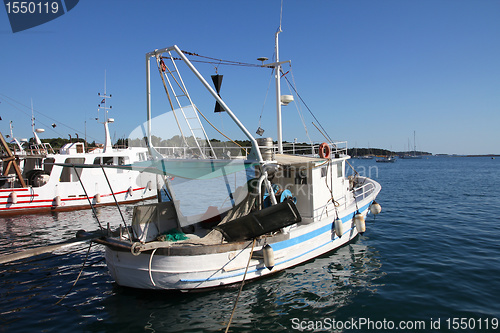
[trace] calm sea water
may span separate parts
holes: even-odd
[[[399,331],[491,331],[500,318],[500,219],[497,212],[500,207],[500,158],[433,157],[420,160],[400,160],[392,165],[358,160],[351,161],[359,172],[377,179],[383,186],[378,199],[384,211],[375,218],[369,217],[365,234],[352,243],[334,252],[268,278],[247,284],[243,290],[231,327],[232,332],[264,331],[268,332],[355,331],[389,331],[403,325]],[[223,331],[229,319],[238,290],[234,288],[194,294],[172,294],[132,290],[117,286],[108,275],[102,247],[83,245],[54,255],[32,258],[27,262],[0,266],[0,332],[208,332]],[[89,211],[42,215],[35,215],[0,219],[0,253],[5,254],[22,248],[54,243],[63,237],[73,237],[77,229],[96,230],[97,224]],[[114,207],[98,209],[99,221],[117,226],[121,218]],[[126,216],[131,217],[132,206],[123,206]],[[77,283],[73,285],[85,261],[85,266]]]

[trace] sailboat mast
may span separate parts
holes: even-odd
[[[414,156],[416,156],[416,138],[415,140],[416,136],[416,133],[415,132],[417,131],[414,131]]]
[[[279,53],[278,36],[281,31],[281,24],[276,33],[275,38],[276,67],[275,65],[276,92],[276,96],[277,118],[277,131],[278,153],[283,155],[282,134],[282,125],[281,104],[280,77],[281,69],[281,65],[279,62]]]

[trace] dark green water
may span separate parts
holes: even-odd
[[[381,203],[383,212],[374,220],[372,215],[367,222],[367,232],[353,243],[325,256],[277,274],[272,277],[247,284],[242,292],[230,331],[234,332],[391,331],[493,331],[500,326],[500,219],[497,212],[500,207],[500,158],[433,158],[418,160],[400,160],[392,165],[358,160],[351,161],[360,173],[373,177],[381,183],[382,190],[377,201]],[[99,245],[92,248],[79,281],[71,288],[85,260],[88,246],[82,246],[72,253],[62,252],[57,256],[51,256],[27,263],[0,266],[0,332],[218,332],[224,330],[229,319],[238,290],[234,288],[195,294],[172,294],[138,291],[119,287],[109,278]],[[20,247],[48,244],[57,240],[57,234],[72,237],[79,228],[91,230],[97,227],[89,212],[72,212],[49,215],[26,216],[0,219],[0,253],[6,253]],[[120,217],[113,207],[98,210],[102,222],[119,223]],[[126,215],[130,216],[133,207],[126,207]]]

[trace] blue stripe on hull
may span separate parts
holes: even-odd
[[[333,222],[329,224],[303,235],[287,240],[271,244],[274,251],[279,251],[310,240],[327,232],[331,232]],[[180,282],[202,282],[219,280],[244,275],[243,271],[238,273],[228,274],[217,277],[212,277],[205,279],[181,279]],[[275,268],[277,266],[296,259],[306,255],[321,248],[330,244],[338,238],[335,234],[335,237],[327,242],[294,257],[286,259],[275,264]],[[341,218],[342,222],[344,223],[352,220],[356,211]],[[267,267],[260,267],[252,270],[248,270],[247,274],[256,272],[264,269]],[[358,210],[359,212],[363,212],[368,208],[371,202]],[[344,235],[351,232],[352,228],[350,228],[342,234]]]

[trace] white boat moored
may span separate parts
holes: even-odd
[[[206,158],[160,158],[137,167],[165,176],[165,191],[168,201],[135,207],[129,235],[118,231],[96,241],[106,246],[105,258],[111,275],[118,285],[132,288],[188,291],[221,287],[275,273],[307,261],[349,243],[361,232],[365,232],[366,217],[381,187],[376,181],[358,175],[346,177],[347,146],[345,142],[327,142],[307,148],[307,155],[285,153],[281,141],[281,123],[278,122],[278,147],[266,145],[259,147],[255,139],[179,48],[173,46],[146,54],[148,89],[147,94],[150,99],[150,62],[155,59],[166,90],[175,82],[181,84],[183,93],[188,96],[189,107],[196,110],[180,76],[179,58],[191,70],[252,143],[251,151],[243,158],[219,159],[214,155],[199,153]],[[274,63],[262,66],[273,67],[278,74],[283,63],[277,57]],[[280,114],[281,99],[277,98],[277,110]],[[280,75],[276,75],[278,95]],[[151,117],[148,99],[148,122]],[[171,69],[164,63],[171,61]],[[178,111],[187,107],[179,105]],[[169,98],[177,95],[171,92]]]

